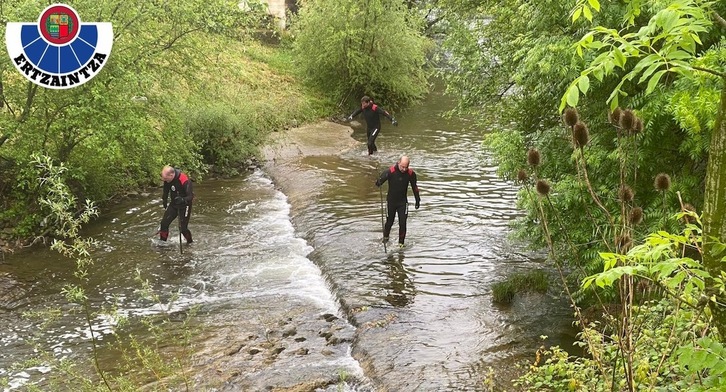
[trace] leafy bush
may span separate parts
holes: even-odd
[[[583,287],[594,284],[603,287],[633,285],[635,290],[653,285],[665,297],[621,309],[629,315],[627,322],[619,323],[620,314],[606,315],[605,324],[597,322],[584,326],[577,343],[587,351],[588,357],[571,357],[558,347],[542,348],[537,354],[535,363],[526,367],[526,372],[516,383],[526,390],[568,390],[609,391],[615,390],[710,391],[722,390],[726,385],[726,349],[718,340],[718,332],[712,326],[707,306],[709,299],[706,295],[709,291],[723,292],[724,284],[720,277],[712,278],[699,261],[682,256],[685,248],[702,249],[700,225],[688,224],[681,234],[662,232],[650,234],[643,244],[635,247],[626,254],[602,253],[605,270],[584,280]]]
[[[70,90],[58,91],[34,87],[12,68],[9,59],[1,63],[0,81],[3,106],[0,118],[0,227],[13,227],[17,237],[30,238],[46,232],[32,176],[25,175],[34,168],[29,156],[37,151],[66,166],[66,182],[76,197],[101,202],[123,195],[132,190],[158,183],[158,170],[166,164],[182,167],[198,181],[207,169],[204,163],[235,165],[252,156],[269,132],[319,117],[332,106],[329,102],[307,97],[303,88],[291,75],[290,54],[281,50],[265,48],[249,39],[250,32],[259,26],[260,8],[256,1],[249,10],[241,10],[238,2],[227,0],[197,2],[184,0],[161,4],[132,0],[76,4],[80,15],[96,15],[101,20],[113,23],[115,39],[112,54],[102,72],[90,82]],[[39,11],[37,2],[23,0],[4,10],[6,20],[16,21],[35,20]]]
[[[232,112],[229,107],[221,104],[212,104],[208,106],[197,107],[193,110],[185,110],[185,117],[186,127],[193,140],[199,143],[200,153],[205,163],[226,167],[232,167],[241,163],[247,158],[254,154],[263,137],[262,133],[253,128],[254,124],[252,120],[244,117],[244,115]]]
[[[389,107],[399,107],[422,97],[428,90],[427,76],[425,70],[426,54],[432,43],[421,34],[423,21],[400,0],[376,0],[364,2],[353,0],[330,1],[322,0],[304,0],[301,5],[298,16],[293,25],[295,58],[301,74],[317,88],[343,105],[357,104],[362,95],[367,94]]]

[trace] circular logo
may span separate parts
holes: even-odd
[[[67,89],[82,85],[97,75],[106,63],[113,44],[113,29],[110,22],[82,22],[76,10],[66,4],[52,4],[43,10],[35,22],[7,22],[5,26],[5,34],[7,51],[15,68],[30,81],[42,87],[53,89]]]
[[[42,36],[46,42],[56,45],[64,45],[69,43],[75,39],[80,29],[80,20],[77,12],[72,8],[64,4],[55,4],[48,7],[42,12],[38,23],[38,27]]]

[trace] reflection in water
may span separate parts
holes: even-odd
[[[405,255],[403,251],[389,253],[386,259],[386,266],[390,282],[387,288],[388,292],[385,299],[392,305],[396,307],[404,307],[413,301],[416,292],[414,284],[404,265]]]
[[[355,350],[356,358],[370,365],[367,375],[391,391],[474,391],[481,386],[480,370],[490,367],[508,378],[515,362],[530,358],[541,344],[540,335],[548,335],[553,343],[567,343],[572,332],[567,304],[557,297],[531,296],[508,309],[497,308],[491,302],[491,286],[512,273],[544,268],[539,261],[528,256],[522,245],[509,241],[509,223],[521,213],[515,207],[517,187],[498,178],[481,143],[484,133],[461,122],[441,119],[440,115],[450,107],[440,96],[432,95],[430,101],[397,116],[401,126],[380,135],[378,154],[369,158],[362,149],[347,152],[341,157],[306,157],[300,163],[323,178],[315,203],[299,210],[293,221],[316,251],[310,257],[326,276],[353,323],[359,327]],[[422,207],[409,213],[406,249],[381,256],[380,194],[374,183],[380,172],[394,163],[404,154],[411,158],[411,167],[417,172]],[[364,132],[357,129],[354,137],[361,138]],[[409,191],[409,203],[414,197]]]

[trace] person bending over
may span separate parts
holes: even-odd
[[[180,222],[180,230],[187,243],[193,243],[192,234],[188,227],[192,208],[192,204],[194,196],[193,191],[192,181],[186,174],[179,170],[167,165],[161,170],[161,177],[164,182],[163,187],[163,197],[162,195],[163,206],[166,210],[161,221],[159,234],[162,241],[166,241],[169,233],[169,227],[173,220],[179,216]],[[167,203],[170,195],[172,203]]]

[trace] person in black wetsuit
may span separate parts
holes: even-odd
[[[163,187],[163,206],[166,210],[161,222],[161,227],[159,231],[160,240],[166,241],[169,233],[169,227],[172,221],[179,215],[181,231],[187,243],[192,243],[192,234],[188,227],[192,206],[192,202],[194,197],[192,183],[191,179],[183,172],[170,166],[165,166],[161,172],[161,177],[164,182]],[[168,205],[168,199],[171,194],[171,203]]]
[[[377,146],[375,144],[375,140],[379,133],[381,128],[380,116],[382,115],[388,118],[394,126],[397,126],[398,124],[394,117],[382,108],[374,103],[372,99],[367,96],[363,96],[361,100],[361,107],[352,113],[346,120],[350,121],[359,114],[363,113],[367,126],[367,140],[368,154],[371,155],[377,150]]]
[[[399,225],[399,236],[398,243],[403,248],[406,234],[406,224],[408,209],[407,195],[409,183],[413,192],[415,199],[415,209],[419,209],[420,201],[419,189],[417,185],[417,178],[415,172],[409,168],[410,159],[406,156],[402,156],[397,163],[381,173],[380,177],[374,184],[379,187],[388,180],[387,207],[388,212],[384,227],[383,242],[388,242],[389,236],[396,214],[398,215]]]

